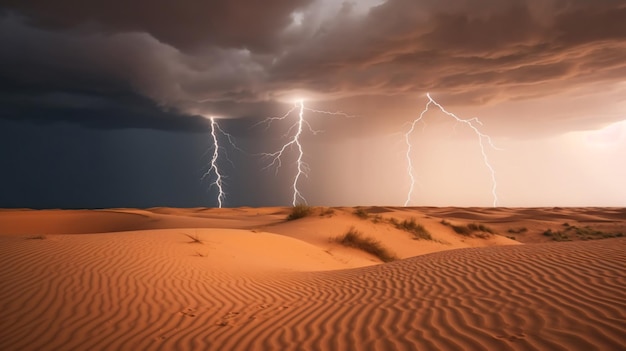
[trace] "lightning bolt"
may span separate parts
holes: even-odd
[[[217,199],[218,207],[222,208],[224,202],[226,197],[226,193],[224,189],[224,181],[225,177],[219,167],[218,162],[221,157],[220,151],[222,148],[220,145],[218,135],[219,134],[227,138],[228,142],[236,149],[239,150],[234,142],[234,138],[223,130],[221,128],[217,122],[215,117],[209,117],[211,127],[212,149],[213,152],[209,163],[210,167],[202,177],[204,179],[214,174],[214,179],[211,184],[211,187],[215,186],[217,189]],[[222,156],[232,163],[224,151]]]
[[[304,112],[307,111],[314,113],[338,116],[342,116],[350,118],[355,117],[342,112],[333,112],[313,109],[305,107],[304,100],[297,100],[292,108],[282,116],[269,118],[259,123],[267,123],[268,129],[272,122],[279,120],[285,120],[296,110],[298,110],[298,120],[287,130],[286,137],[295,130],[295,132],[288,140],[278,151],[271,153],[262,153],[263,156],[271,158],[271,163],[264,168],[276,167],[276,172],[282,165],[282,158],[288,149],[295,148],[297,153],[296,166],[297,171],[292,184],[293,195],[292,196],[292,205],[296,206],[299,202],[308,203],[299,189],[299,182],[302,177],[308,177],[308,173],[310,169],[308,165],[304,160],[304,149],[301,141],[301,137],[305,129],[314,135],[320,133],[321,131],[314,130],[304,117]]]
[[[404,206],[408,206],[413,194],[416,180],[413,171],[413,165],[411,157],[412,147],[410,139],[411,134],[413,133],[417,124],[422,121],[425,115],[429,110],[430,106],[434,105],[442,111],[446,115],[453,118],[458,123],[462,123],[466,125],[476,134],[485,166],[489,171],[491,175],[492,185],[491,191],[493,199],[493,207],[496,207],[498,203],[496,174],[494,169],[489,161],[485,148],[484,140],[486,140],[490,147],[494,149],[499,150],[493,143],[490,137],[480,131],[477,125],[482,126],[482,122],[478,118],[462,119],[452,113],[447,111],[443,106],[438,103],[427,92],[427,96],[429,100],[424,109],[420,114],[418,118],[413,121],[409,130],[405,135],[405,141],[407,145],[407,150],[406,155],[408,167],[407,168],[411,183]]]

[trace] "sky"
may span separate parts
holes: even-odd
[[[299,98],[306,108],[300,141],[307,175],[298,178],[299,201],[322,206],[388,205],[435,206],[626,206],[626,3],[616,0],[356,0],[234,0],[196,1],[132,0],[115,3],[109,0],[69,1],[0,0],[0,207],[57,208],[152,207],[217,207],[216,173],[209,172],[212,156],[211,117],[237,142],[234,148],[222,134],[217,163],[224,178],[224,207],[291,205],[299,151],[296,144],[286,149],[279,168],[265,154],[277,152],[298,133]],[[476,126],[475,130],[431,106],[407,138],[407,133],[429,101],[427,93],[448,111]],[[295,108],[285,119],[264,123],[265,118],[281,117]],[[493,146],[477,136],[477,131],[491,140]],[[334,115],[312,111],[343,112]]]

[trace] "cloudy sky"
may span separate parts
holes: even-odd
[[[230,159],[217,160],[225,178],[226,206],[291,205],[298,148],[287,148],[280,168],[268,167],[272,160],[259,154],[275,152],[297,132],[298,110],[272,125],[258,124],[266,118],[283,116],[301,98],[310,110],[342,111],[351,117],[305,111],[304,118],[318,134],[304,129],[301,139],[309,174],[297,183],[305,199],[313,205],[404,205],[411,185],[405,136],[428,102],[427,94],[461,119],[479,118],[478,131],[491,137],[495,149],[483,140],[486,155],[482,155],[476,131],[431,107],[409,136],[415,186],[408,201],[410,205],[491,206],[496,199],[499,206],[626,206],[626,4],[619,0],[353,0],[231,0],[199,1],[131,0],[113,4],[110,0],[74,1],[0,0],[0,207],[89,207],[216,206],[217,189],[209,186],[215,175],[204,176],[211,158],[210,115],[237,140],[238,150],[222,141]]]

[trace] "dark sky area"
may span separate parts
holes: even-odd
[[[626,206],[626,19],[626,2],[615,0],[475,0],[371,0],[349,1],[322,0],[110,1],[70,1],[0,0],[0,207],[65,208],[179,206],[217,206],[217,186],[209,187],[217,174],[209,172],[212,150],[210,117],[235,138],[239,150],[230,146],[222,134],[218,164],[224,177],[225,206],[291,205],[298,149],[287,148],[280,168],[268,167],[273,159],[260,155],[277,151],[297,132],[298,108],[284,120],[258,124],[266,118],[283,116],[301,98],[306,106],[304,117],[316,134],[305,128],[301,136],[308,176],[299,178],[298,186],[304,198],[313,205],[404,205],[411,182],[407,163],[410,158],[416,187],[407,200],[410,205],[492,206],[494,179],[498,206]],[[406,140],[405,134],[428,102],[427,93],[461,119],[480,118],[480,132],[490,136],[495,148],[487,144],[485,153],[496,177],[490,173],[474,131],[432,107]],[[310,110],[341,111],[351,116],[317,113]],[[413,146],[407,155],[407,139]]]

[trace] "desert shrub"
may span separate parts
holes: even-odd
[[[471,235],[471,231],[472,232],[467,226],[454,225],[450,224],[451,228],[458,234],[465,235],[463,236],[467,236]]]
[[[288,215],[287,220],[294,220],[306,217],[312,214],[313,210],[313,208],[307,205],[303,204],[298,204],[294,206],[293,206],[290,214]]]
[[[327,207],[329,208],[322,208],[320,212],[320,216],[326,216],[330,217],[334,215],[335,214],[335,210],[333,208]]]
[[[607,238],[620,237],[624,235],[621,233],[609,233],[594,229],[588,226],[583,227],[571,226],[567,226],[564,233],[569,233],[574,235],[578,238],[584,240],[593,240]]]
[[[512,228],[508,230],[508,233],[517,234],[524,233],[528,231],[529,230],[525,227],[521,227],[516,229]]]
[[[396,224],[397,228],[408,232],[412,234],[415,240],[422,239],[429,240],[433,240],[432,235],[426,230],[424,226],[416,222],[415,217],[410,219],[406,219]]]
[[[485,238],[489,236],[484,233],[493,234],[496,232],[492,229],[482,224],[475,223],[471,223],[466,225],[456,225],[449,222],[445,220],[442,220],[441,223],[452,228],[456,233],[461,235],[468,236],[472,235],[473,233],[477,232],[480,234],[475,234],[475,236],[481,238]]]
[[[477,231],[484,232],[492,234],[494,234],[494,230],[489,227],[482,224],[472,223],[471,223],[466,226],[471,230],[469,231],[475,232]]]
[[[363,208],[359,207],[354,210],[353,214],[362,219],[366,219],[369,217],[369,213]]]
[[[553,241],[571,241],[571,240],[568,235],[560,231],[553,231],[549,229],[545,231],[544,230],[543,235],[546,236],[550,237]]]
[[[383,217],[381,216],[383,215],[377,214],[379,215],[372,216],[371,221],[375,224],[379,223],[384,221]]]
[[[398,258],[394,254],[387,249],[378,241],[370,237],[366,237],[360,232],[353,227],[351,227],[346,233],[336,238],[335,241],[345,246],[355,248],[371,254],[379,258],[384,262],[388,262],[396,260]]]
[[[46,236],[44,235],[36,235],[32,236],[26,237],[26,240],[42,240],[46,239]]]

